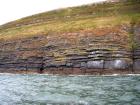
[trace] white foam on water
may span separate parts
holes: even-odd
[[[117,74],[103,75],[75,75],[77,74],[73,75],[74,74],[70,75],[66,75],[54,74],[40,74],[36,73],[30,74],[21,74],[7,73],[0,73],[0,75],[40,75],[44,76],[42,75],[47,76],[69,76],[70,78],[70,76],[74,77],[77,76],[78,77],[85,76],[89,77],[87,76],[97,76],[95,77],[100,76],[104,76],[102,77],[107,76],[140,76],[140,74]]]
[[[140,76],[140,74],[111,74],[109,75],[67,75],[70,76]]]
[[[0,73],[0,75],[19,75],[19,74],[7,73]]]

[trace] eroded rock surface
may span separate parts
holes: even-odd
[[[117,70],[120,71],[140,71],[140,47],[139,47],[134,51],[134,55],[133,53],[129,47],[129,45],[128,30],[121,27],[119,27],[115,29],[111,29],[107,28],[105,32],[101,32],[101,33],[93,31],[85,32],[66,33],[62,34],[60,34],[36,35],[38,36],[23,39],[19,39],[4,41],[3,39],[0,43],[0,71],[2,72],[13,71],[17,72],[24,71],[28,72],[33,71],[38,72],[42,69],[45,72],[50,71],[48,72],[55,73],[63,72],[68,73],[74,73],[78,72],[86,73],[86,72],[90,73],[90,70],[96,74],[95,72],[104,73],[104,71],[110,70],[114,70],[114,74]],[[136,37],[140,37],[140,28],[136,28]],[[140,40],[136,38],[137,40],[135,41],[140,42],[138,41]],[[137,44],[140,45],[139,43]]]

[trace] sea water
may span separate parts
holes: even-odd
[[[25,75],[21,74],[0,74],[0,105],[140,105],[140,76],[138,75],[133,75],[121,76],[117,75],[111,76],[69,76],[49,75],[29,74]]]

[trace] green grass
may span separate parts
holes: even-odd
[[[43,13],[20,19],[0,26],[0,38],[8,39],[15,38],[20,38],[43,34],[54,33],[55,33],[76,32],[82,30],[91,30],[96,28],[111,27],[124,24],[130,25],[132,19],[135,20],[135,23],[138,24],[140,23],[140,1],[138,0],[131,0],[126,2],[112,3],[108,3],[96,4],[86,5],[78,7],[69,8],[56,10]]]

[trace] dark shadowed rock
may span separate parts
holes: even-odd
[[[134,70],[138,71],[136,70],[140,70],[140,58],[139,60],[135,60],[134,63],[134,68],[133,66]]]

